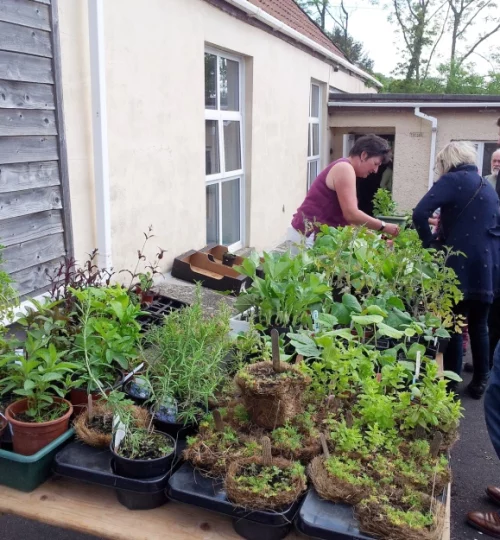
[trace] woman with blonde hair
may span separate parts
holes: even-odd
[[[462,252],[448,257],[447,264],[456,272],[464,298],[455,308],[455,312],[467,318],[474,370],[472,381],[467,388],[472,398],[480,399],[485,391],[489,373],[488,313],[494,298],[500,295],[500,238],[499,199],[494,189],[480,175],[475,164],[476,156],[475,148],[468,142],[451,142],[437,155],[437,168],[440,178],[418,204],[413,213],[414,224],[425,247],[432,247],[435,241],[455,252]],[[444,368],[460,374],[462,368],[463,350],[462,334],[457,333],[452,335],[444,356]],[[439,230],[432,234],[428,220],[437,208],[441,208]]]

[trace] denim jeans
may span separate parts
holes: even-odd
[[[484,399],[485,418],[488,431],[491,441],[499,459],[500,457],[500,343],[495,349],[493,365]]]
[[[464,316],[468,325],[469,336],[473,361],[474,373],[473,378],[476,382],[488,378],[489,368],[489,350],[488,327],[488,316],[490,304],[480,302],[472,300],[460,301],[453,311]],[[461,333],[454,333],[451,337],[450,341],[444,355],[444,366],[445,370],[450,370],[460,375],[462,369],[463,357],[463,337]]]

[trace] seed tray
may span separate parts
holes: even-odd
[[[184,302],[161,295],[156,295],[153,301],[150,305],[142,310],[147,313],[138,317],[138,321],[141,325],[143,329],[147,329],[152,325],[158,325],[162,323],[164,316],[168,315],[172,312],[186,307],[188,304]]]

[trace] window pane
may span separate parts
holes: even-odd
[[[206,215],[207,243],[219,243],[219,209],[218,194],[219,184],[213,184],[206,187]]]
[[[310,116],[312,117],[319,118],[320,102],[320,89],[318,85],[311,85],[311,105]]]
[[[308,189],[309,189],[319,173],[319,162],[320,161],[316,160],[308,163]]]
[[[212,54],[205,53],[205,109],[217,109],[217,79],[216,75],[217,65],[217,57]]]
[[[224,139],[225,161],[225,168],[226,172],[237,170],[241,169],[241,152],[240,129],[240,121],[224,121]]]
[[[222,110],[235,111],[239,111],[239,63],[235,61],[224,58],[220,58],[220,106]]]
[[[312,124],[312,155],[316,156],[319,155],[319,124]]]
[[[240,179],[222,182],[222,243],[225,245],[230,245],[236,243],[241,239],[240,224]]]
[[[219,146],[218,123],[216,120],[206,120],[206,175],[220,173],[220,157]]]

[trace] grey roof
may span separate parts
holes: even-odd
[[[344,94],[334,93],[330,93],[329,97],[329,101],[332,106],[335,106],[335,102],[344,103],[348,102],[385,103],[392,103],[419,102],[424,103],[428,102],[433,104],[440,103],[468,103],[481,105],[487,103],[500,103],[500,95],[471,95],[423,94],[391,93],[348,93]]]

